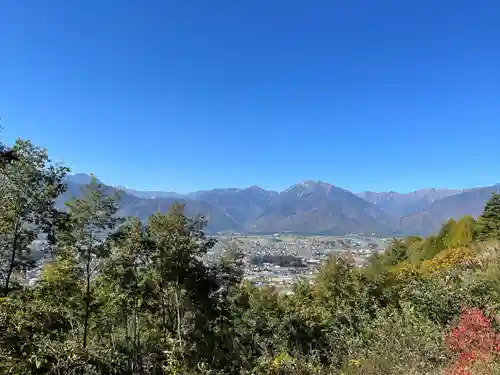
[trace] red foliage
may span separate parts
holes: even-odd
[[[445,342],[448,348],[457,354],[455,362],[447,369],[446,374],[451,375],[472,375],[469,369],[473,362],[478,361],[488,362],[492,360],[494,356],[500,353],[500,334],[495,331],[491,324],[491,320],[486,317],[480,309],[474,308],[472,309],[462,309],[459,321],[456,326],[452,328],[445,338]]]

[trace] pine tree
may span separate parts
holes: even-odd
[[[477,235],[479,240],[485,240],[490,238],[500,240],[500,194],[493,193],[490,199],[486,202],[483,214],[478,218],[477,225]]]

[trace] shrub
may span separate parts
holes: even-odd
[[[360,340],[357,345],[357,349],[342,369],[345,374],[359,375],[399,374],[403,375],[414,374],[431,374],[436,369],[442,368],[448,360],[443,342],[441,327],[418,313],[410,306],[403,306],[402,310],[392,308],[380,310],[376,318],[368,323],[360,333]]]
[[[463,309],[458,322],[447,334],[445,338],[445,342],[447,346],[455,355],[455,361],[446,369],[446,374],[453,375],[461,375],[474,374],[471,370],[473,366],[483,362],[482,368],[486,364],[491,363],[500,352],[500,334],[493,329],[490,319],[485,316],[481,310],[477,308],[471,309]]]
[[[452,249],[448,249],[441,252],[437,254],[433,259],[427,260],[422,263],[421,270],[423,273],[427,273],[431,274],[452,268],[454,268],[472,265],[474,259],[474,255],[470,248],[466,247],[462,247],[460,248]]]

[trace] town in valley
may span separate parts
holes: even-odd
[[[312,281],[322,264],[331,256],[335,254],[350,256],[359,267],[374,253],[384,251],[392,238],[381,237],[374,234],[352,234],[341,236],[305,236],[290,234],[256,235],[228,234],[216,234],[217,244],[207,255],[207,260],[216,260],[221,253],[230,249],[237,249],[241,253],[245,279],[258,286],[271,285],[286,293],[291,292],[294,282],[303,279]]]

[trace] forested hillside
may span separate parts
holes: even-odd
[[[106,374],[302,375],[465,374],[500,374],[500,352],[500,195],[493,193],[478,220],[469,216],[445,222],[436,236],[395,239],[384,253],[377,254],[362,268],[355,267],[351,257],[332,257],[323,267],[313,283],[298,283],[291,295],[282,295],[272,288],[257,288],[243,281],[238,248],[232,245],[215,263],[205,264],[201,259],[216,243],[204,233],[205,219],[185,215],[182,205],[173,205],[167,213],[154,213],[145,223],[133,217],[121,219],[116,215],[120,196],[93,179],[78,198],[69,199],[65,210],[58,210],[56,200],[64,194],[67,168],[51,163],[46,152],[27,141],[18,141],[12,148],[0,147],[0,374],[26,375],[33,374],[83,375]],[[41,240],[45,258],[36,263],[29,252],[34,239]],[[29,282],[27,275],[38,269],[37,281]]]

